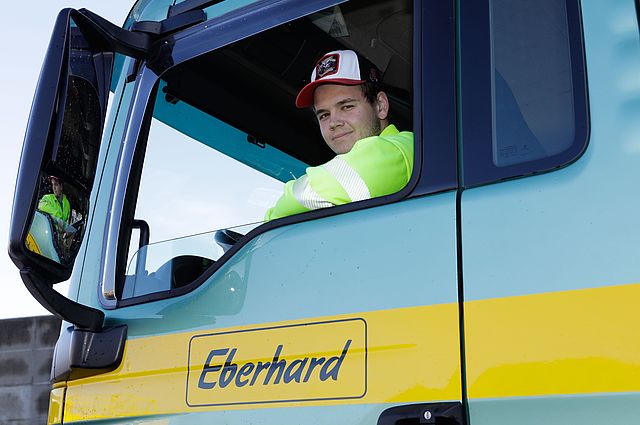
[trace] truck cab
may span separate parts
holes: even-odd
[[[122,28],[85,9],[64,9],[58,16],[34,98],[14,196],[9,252],[30,292],[63,322],[53,361],[49,424],[77,423],[144,424],[473,424],[571,424],[634,423],[640,412],[640,273],[637,183],[640,179],[640,35],[637,1],[377,0],[184,0],[138,0]],[[263,214],[280,196],[284,184],[335,157],[322,138],[314,111],[295,108],[296,93],[307,83],[315,61],[328,51],[352,49],[381,69],[393,125],[414,135],[412,174],[399,192],[266,221]],[[71,212],[61,221],[38,206],[53,191],[52,176],[60,180]],[[55,283],[71,280],[67,296],[55,292]]]

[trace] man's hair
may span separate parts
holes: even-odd
[[[366,100],[369,104],[374,105],[378,95],[381,92],[386,92],[384,85],[381,83],[376,83],[366,82],[360,85],[364,96]],[[392,122],[393,120],[392,108],[390,106],[386,118],[388,122]]]
[[[360,85],[364,96],[368,103],[374,104],[377,98],[378,93],[384,91],[381,84],[369,82],[364,83]]]

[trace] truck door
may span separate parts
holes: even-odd
[[[640,323],[636,306],[640,296],[638,284],[638,228],[628,212],[638,208],[636,193],[638,150],[637,110],[629,107],[638,104],[637,77],[632,90],[627,76],[637,75],[640,59],[637,16],[633,1],[596,2],[560,1],[517,2],[496,0],[463,3],[461,11],[462,113],[464,191],[461,198],[461,255],[464,285],[464,325],[466,382],[471,424],[587,424],[635,422],[638,414],[638,371]]]
[[[104,221],[106,258],[99,264],[87,260],[79,290],[79,300],[89,304],[95,299],[95,281],[102,281],[99,297],[110,325],[127,324],[128,333],[123,363],[114,372],[67,382],[65,422],[85,422],[110,417],[116,423],[202,423],[354,424],[463,423],[456,242],[455,60],[455,27],[453,2],[389,1],[311,2],[265,2],[227,13],[166,40],[157,59],[141,65],[124,143],[109,151],[115,179],[109,204],[97,205],[112,212]],[[272,203],[286,181],[332,158],[319,136],[314,114],[293,108],[294,97],[319,55],[337,48],[352,48],[383,67],[396,125],[415,133],[414,168],[409,184],[398,193],[263,223],[262,213]]]

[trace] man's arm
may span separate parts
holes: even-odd
[[[409,180],[413,166],[413,133],[403,132],[385,136],[375,136],[358,141],[349,153],[339,155],[327,163],[317,167],[309,167],[305,176],[287,183],[284,189],[284,193],[275,206],[268,210],[265,216],[266,221],[304,212],[395,193],[404,187]]]
[[[48,214],[53,215],[55,214],[57,209],[55,205],[52,201],[51,197],[56,195],[49,194],[48,195],[44,195],[39,201],[37,209]]]

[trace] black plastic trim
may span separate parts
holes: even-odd
[[[139,249],[149,244],[150,236],[150,229],[148,224],[146,221],[139,219],[134,219],[132,224],[132,228],[140,230]]]
[[[460,76],[462,103],[460,112],[462,122],[464,187],[469,188],[553,171],[571,164],[579,159],[587,149],[590,135],[590,126],[586,66],[580,4],[578,0],[566,0],[573,82],[575,117],[575,141],[567,150],[555,155],[513,165],[498,167],[493,164],[492,153],[491,63],[490,44],[491,23],[489,6],[490,0],[480,0],[460,3],[460,59],[462,64]]]
[[[45,308],[54,315],[61,319],[77,325],[78,327],[92,330],[96,330],[102,327],[104,319],[104,312],[102,311],[73,301],[54,290],[52,285],[39,277],[30,269],[20,270],[20,275],[26,287],[34,298]]]
[[[107,43],[112,50],[130,57],[137,58],[144,58],[150,50],[153,40],[148,34],[132,32],[119,27],[98,15],[86,9],[79,9],[73,18],[78,20],[80,25],[83,21],[89,24],[82,27],[83,31],[94,34],[94,39]]]
[[[440,403],[429,403],[405,405],[389,408],[382,412],[377,421],[377,425],[425,424],[446,425],[465,425],[466,423],[461,402],[442,402]]]
[[[113,327],[106,327],[98,331],[91,331],[78,329],[71,326],[63,328],[55,347],[52,365],[51,378],[53,382],[70,379],[75,379],[104,373],[116,369],[122,361],[127,334],[127,325],[121,325]]]

